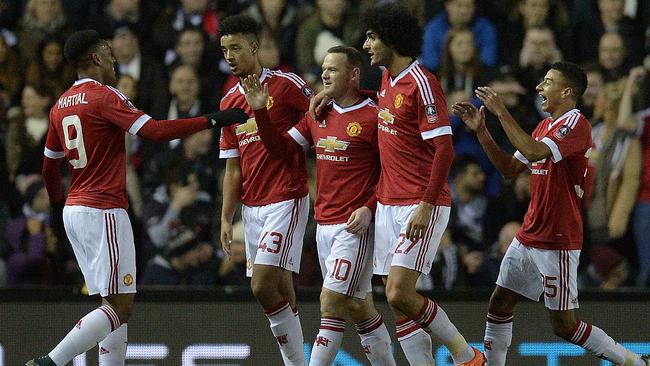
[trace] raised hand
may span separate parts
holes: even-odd
[[[470,103],[465,101],[460,102],[456,103],[452,106],[453,112],[456,115],[467,125],[470,130],[476,132],[480,129],[485,127],[485,115],[484,111],[485,107],[483,105],[478,109]]]
[[[259,79],[257,75],[253,74],[241,79],[241,82],[245,93],[245,97],[248,103],[253,110],[258,110],[266,107],[269,98],[268,85],[266,84],[262,86]]]
[[[475,91],[477,96],[484,104],[487,109],[492,113],[498,117],[508,112],[506,106],[498,95],[492,88],[488,87],[478,87]]]

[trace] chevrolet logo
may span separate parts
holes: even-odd
[[[334,152],[337,150],[346,150],[349,144],[349,142],[337,140],[336,136],[329,136],[326,138],[319,138],[316,146],[322,148],[327,152]]]
[[[257,132],[258,128],[256,122],[254,118],[249,118],[246,122],[246,123],[236,126],[236,135],[240,135],[244,134],[247,135],[251,135]]]
[[[394,124],[394,117],[390,112],[388,108],[384,108],[379,111],[378,116],[381,119],[386,123]]]

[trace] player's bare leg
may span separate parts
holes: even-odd
[[[508,348],[511,344],[514,314],[514,310],[517,303],[519,301],[520,295],[506,288],[497,285],[491,296],[488,309],[484,342],[485,355],[490,366],[504,366],[506,363],[506,359]]]
[[[645,366],[648,364],[646,359],[630,351],[614,340],[602,330],[595,326],[580,321],[577,317],[576,310],[549,310],[551,323],[555,334],[560,337],[585,349],[596,356],[608,360],[616,365],[627,366]]]
[[[292,284],[292,273],[282,268],[267,265],[255,264],[251,284],[253,293],[257,300],[263,308],[269,320],[271,329],[278,343],[285,365],[298,366],[306,365],[303,349],[303,336],[299,316],[293,311],[290,301],[296,302]]]
[[[124,364],[126,349],[126,324],[131,315],[134,301],[134,294],[120,294],[103,298],[103,305],[89,313],[81,319],[77,323],[61,342],[46,356],[40,359],[30,361],[26,365],[62,366],[67,364],[76,356],[89,350],[99,343],[109,347],[115,353],[109,357],[99,358],[103,361],[109,361],[105,365],[115,366]],[[104,342],[108,337],[109,343]]]
[[[348,296],[323,288],[320,295],[321,309],[321,326],[311,353],[310,366],[327,366],[331,365],[341,344],[345,325],[345,318],[349,317],[355,322],[361,340],[361,344],[367,357],[373,366],[391,366],[396,364],[390,349],[391,339],[381,317],[374,306],[370,292],[365,299]]]
[[[431,300],[419,294],[416,290],[416,283],[421,273],[403,267],[391,266],[386,287],[386,292],[389,303],[394,310],[400,343],[410,363],[414,365],[433,363],[433,358],[431,354],[431,340],[426,341],[419,333],[417,328],[421,328],[432,334],[436,339],[446,346],[450,353],[455,365],[483,365],[484,357],[480,352],[470,347],[443,310]],[[428,353],[422,352],[424,348]],[[418,342],[418,338],[424,340]],[[407,352],[411,354],[412,360]]]

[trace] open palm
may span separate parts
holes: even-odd
[[[462,121],[467,125],[469,129],[475,132],[481,128],[485,126],[485,117],[484,106],[481,106],[479,110],[475,106],[468,102],[463,101],[461,102],[455,103],[452,107],[454,114],[461,118]]]
[[[242,85],[245,93],[245,97],[248,103],[253,110],[257,110],[266,107],[268,101],[269,95],[268,88],[267,84],[261,85],[259,78],[254,74],[253,74],[241,79]]]

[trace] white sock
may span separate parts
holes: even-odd
[[[372,366],[397,366],[391,351],[391,338],[380,314],[378,313],[371,318],[355,324],[360,338],[363,351],[370,362]]]
[[[116,330],[112,332],[101,341],[100,340],[98,349],[99,355],[99,366],[124,366],[125,362],[128,338],[127,339],[128,324],[124,323]]]
[[[87,351],[95,346],[98,342],[102,340],[119,326],[120,322],[118,317],[114,310],[108,305],[102,305],[79,320],[75,326],[55,348],[49,353],[49,357],[59,366],[66,365],[76,356]]]
[[[425,297],[425,302],[420,312],[415,318],[417,323],[424,329],[428,331],[438,340],[446,346],[450,353],[455,365],[458,365],[471,360],[474,358],[474,351],[447,316],[443,309],[436,304],[431,300]]]
[[[410,319],[405,319],[396,322],[396,332],[403,351],[410,365],[416,366],[434,364],[435,361],[432,355],[432,343],[431,338],[420,326]]]
[[[512,338],[513,320],[513,314],[506,314],[488,313],[487,317],[484,344],[485,353],[489,366],[505,366],[508,347],[510,346]]]
[[[570,341],[575,344],[580,346],[598,357],[608,360],[617,365],[626,366],[645,366],[645,361],[642,360],[640,356],[630,351],[614,340],[598,327],[579,321],[574,330],[573,335]]]
[[[298,314],[293,311],[287,301],[283,301],[272,309],[264,311],[269,321],[272,332],[276,338],[286,366],[305,366],[305,360],[303,346],[303,335]]]
[[[332,317],[322,317],[319,332],[313,346],[309,366],[330,366],[333,362],[340,347],[345,329],[345,320],[340,318]]]

